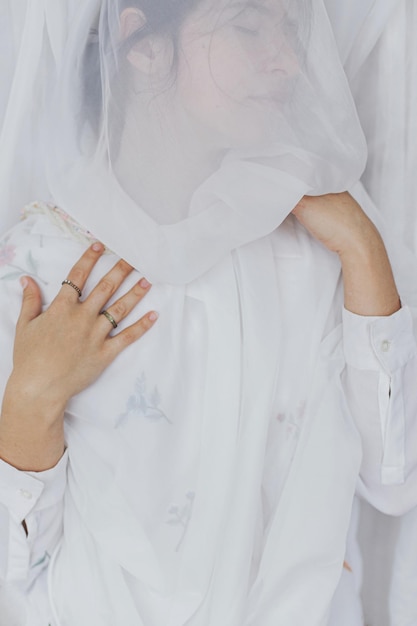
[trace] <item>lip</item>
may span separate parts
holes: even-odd
[[[250,97],[251,100],[257,102],[261,104],[272,106],[281,106],[288,103],[294,95],[294,83],[289,81],[284,85],[277,91],[255,94]]]
[[[283,92],[278,95],[270,95],[272,94],[265,95],[261,95],[251,96],[249,100],[262,104],[275,106],[282,105],[287,99],[286,95]]]
[[[269,89],[265,84],[263,89],[260,85],[259,92],[255,90],[255,93],[251,94],[250,99],[264,104],[276,106],[285,104],[290,100],[294,93],[295,82],[291,79],[285,79],[274,85],[269,85]]]

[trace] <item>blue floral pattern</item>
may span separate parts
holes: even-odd
[[[151,392],[147,388],[146,374],[143,372],[135,381],[135,392],[128,398],[125,412],[119,416],[118,426],[131,415],[139,415],[151,421],[165,421],[170,424],[173,424],[161,407],[161,398],[156,385]]]
[[[48,563],[50,559],[50,556],[48,552],[46,551],[44,555],[30,567],[33,569],[42,565],[44,565]]]
[[[171,506],[168,512],[169,517],[166,523],[171,526],[178,526],[182,529],[180,537],[175,549],[176,553],[179,551],[185,538],[192,516],[193,507],[195,498],[195,494],[193,491],[189,491],[186,495],[186,501],[183,506],[175,504]]]

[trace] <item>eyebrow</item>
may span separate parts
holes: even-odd
[[[245,1],[239,0],[230,4],[226,9],[226,10],[239,8],[243,10],[247,8],[251,8],[257,10],[261,13],[267,16],[271,16],[273,14],[272,10],[266,7],[260,2],[253,0]]]

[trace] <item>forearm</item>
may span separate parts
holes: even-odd
[[[365,316],[388,316],[399,310],[401,306],[390,263],[382,240],[378,232],[369,221],[365,225],[360,239],[354,241],[343,250],[339,251],[342,267],[344,287],[344,294],[345,308],[354,313]]]
[[[376,228],[350,194],[344,193],[313,197],[305,196],[293,211],[296,217],[313,236],[331,251],[338,254],[342,264],[344,286],[345,308],[354,313],[365,316],[389,316],[401,308],[400,302],[389,260],[381,236]]]
[[[55,400],[41,398],[42,394],[36,394],[30,389],[30,385],[22,383],[11,375],[5,391],[0,418],[0,458],[20,470],[37,472],[49,469],[56,465],[63,454],[65,445],[64,441],[63,414],[66,403]]]

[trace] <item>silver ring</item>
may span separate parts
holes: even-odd
[[[68,279],[64,279],[61,284],[64,285],[68,285],[74,289],[77,292],[79,299],[82,295],[82,293],[80,288],[71,281]]]
[[[112,325],[114,329],[116,329],[118,325],[114,318],[113,317],[107,310],[103,310],[100,314],[105,316],[107,319]]]

